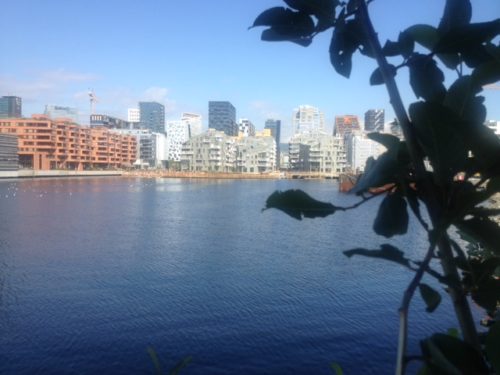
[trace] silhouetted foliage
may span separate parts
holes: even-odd
[[[373,140],[384,145],[388,150],[376,159],[370,158],[352,193],[362,196],[360,202],[352,207],[337,207],[332,204],[317,201],[301,191],[275,192],[269,198],[265,208],[277,208],[297,219],[304,217],[325,217],[335,212],[355,208],[375,196],[374,188],[386,187],[373,227],[377,234],[387,237],[406,234],[410,209],[427,233],[430,245],[423,261],[410,261],[401,250],[386,244],[379,250],[354,249],[343,252],[348,256],[359,255],[397,262],[416,273],[404,295],[400,310],[401,322],[396,373],[402,374],[410,357],[406,354],[407,318],[410,301],[418,287],[429,312],[435,311],[441,300],[440,293],[421,281],[424,276],[437,278],[444,286],[450,295],[460,328],[462,338],[437,333],[421,341],[423,366],[421,374],[475,374],[500,373],[500,323],[491,324],[487,333],[479,337],[466,296],[469,296],[493,318],[498,318],[500,302],[500,227],[495,219],[500,210],[488,207],[487,200],[500,191],[500,139],[484,124],[486,117],[484,98],[480,94],[484,86],[500,80],[500,46],[497,38],[500,34],[500,19],[479,23],[471,23],[472,7],[470,0],[446,0],[443,16],[437,27],[421,24],[411,26],[401,32],[395,41],[386,41],[383,48],[373,28],[368,11],[369,0],[283,0],[288,7],[271,8],[258,16],[253,25],[267,27],[262,33],[262,41],[291,41],[307,47],[316,34],[332,30],[329,52],[331,64],[337,73],[348,78],[352,69],[352,57],[357,52],[376,60],[378,66],[368,79],[371,85],[385,84],[405,139],[374,133],[369,135]],[[406,111],[394,79],[400,69],[408,69],[410,86],[419,100],[410,104]],[[457,242],[450,239],[449,232],[452,227],[457,228],[463,237],[473,244],[475,251],[463,250]],[[458,77],[449,87],[445,86],[443,69],[450,69]],[[438,258],[443,269],[441,274],[428,266],[432,258]],[[430,222],[425,222],[421,214],[421,206],[426,208]]]

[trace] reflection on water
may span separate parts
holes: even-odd
[[[351,205],[358,198],[348,195],[339,195],[334,181],[272,181],[88,178],[71,179],[0,181],[0,205],[2,212],[0,227],[0,373],[13,374],[52,373],[104,373],[108,374],[153,373],[153,366],[145,349],[152,345],[167,365],[190,354],[194,358],[186,374],[330,374],[329,362],[340,362],[347,374],[378,374],[392,372],[397,336],[397,307],[411,275],[396,265],[360,258],[347,259],[341,251],[354,247],[374,248],[385,242],[370,231],[378,201],[369,202],[359,210],[340,213],[322,220],[295,221],[274,210],[260,212],[268,195],[276,189],[301,188],[316,197],[340,205]],[[412,305],[411,348],[416,351],[419,338],[432,331],[457,325],[451,317],[445,315],[447,301],[432,315],[426,314],[422,302],[417,298]],[[413,225],[408,235],[393,242],[417,259],[426,250],[425,238]]]

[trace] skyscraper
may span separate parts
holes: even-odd
[[[226,101],[209,101],[209,128],[215,129],[221,131],[230,136],[238,136],[238,126],[236,122],[236,109],[230,102]]]
[[[344,115],[335,117],[335,122],[334,135],[343,137],[348,134],[361,130],[360,127],[358,117],[354,115]]]
[[[77,108],[63,106],[51,105],[46,105],[45,109],[44,114],[49,116],[51,119],[62,118],[67,118],[71,119],[74,123],[79,123],[78,112]]]
[[[22,118],[22,98],[15,96],[2,96],[0,99],[0,118]]]
[[[365,114],[365,121],[364,128],[366,132],[375,132],[373,131],[384,132],[385,111],[382,109],[369,109]]]
[[[324,116],[323,112],[320,112],[319,109],[308,105],[302,105],[293,110],[292,124],[295,134],[307,134],[320,133],[324,132]]]
[[[165,133],[165,109],[163,105],[159,103],[155,102],[139,102],[139,106],[140,118],[141,127],[151,130],[152,132],[161,133]]]
[[[272,137],[275,139],[276,145],[276,165],[279,170],[280,164],[280,145],[281,137],[280,139],[281,131],[281,120],[271,119],[267,119],[265,122],[265,129],[270,129]]]

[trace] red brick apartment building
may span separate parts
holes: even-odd
[[[130,167],[136,159],[137,146],[135,136],[122,135],[105,128],[93,128],[81,126],[68,119],[57,119],[53,120],[44,115],[34,115],[30,118],[16,118],[0,119],[0,132],[18,135],[18,145],[19,163],[24,168],[31,168],[35,170],[45,170],[64,169],[77,170],[100,169],[110,169],[126,167]]]

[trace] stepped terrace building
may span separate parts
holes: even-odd
[[[92,128],[81,126],[68,119],[58,119],[52,120],[46,115],[33,115],[32,118],[12,118],[0,120],[0,133],[15,134],[18,138],[18,154],[20,167],[38,170],[67,169],[75,170],[98,169],[111,169],[131,166],[136,159],[137,144],[134,136],[122,135],[102,127]]]

